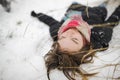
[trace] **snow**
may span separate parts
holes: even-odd
[[[46,74],[46,69],[44,61],[44,56],[49,50],[53,42],[50,36],[49,31],[49,27],[46,25],[40,22],[36,19],[30,16],[30,13],[33,9],[37,12],[42,12],[53,17],[58,20],[60,20],[63,16],[67,8],[74,0],[24,0],[12,0],[11,8],[12,8],[11,12],[9,13],[5,12],[3,8],[0,5],[0,80],[48,80]],[[101,52],[96,53],[99,56],[94,58],[94,62],[91,64],[82,65],[85,70],[93,72],[95,71],[94,68],[98,68],[103,66],[106,64],[113,64],[120,63],[120,53],[119,55],[120,49],[120,35],[119,37],[120,31],[120,25],[119,25],[114,28],[114,30],[112,39],[110,42],[110,46],[108,50]],[[120,66],[117,66],[117,70],[116,70],[114,75],[113,76],[114,69],[113,65],[112,66],[106,67],[98,69],[96,70],[100,73],[95,76],[90,78],[90,80],[113,80],[109,78],[107,77],[120,77]],[[67,79],[63,74],[62,72],[57,70],[53,70],[50,75],[51,79],[52,80],[67,80]],[[106,0],[75,0],[78,2],[87,5],[92,6],[96,6],[100,4]],[[109,13],[108,12],[109,15],[114,11],[115,7],[119,4],[118,0],[116,2],[112,2],[115,0],[111,0],[108,6],[107,6]],[[79,80],[81,79],[76,79]]]

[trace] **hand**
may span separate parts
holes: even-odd
[[[36,17],[37,15],[35,11],[32,11],[31,14],[31,16]]]
[[[31,16],[36,17],[38,17],[43,16],[43,13],[38,13],[38,14],[34,11],[32,11],[31,14]]]

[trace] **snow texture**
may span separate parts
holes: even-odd
[[[44,60],[44,56],[50,49],[53,42],[51,37],[50,36],[49,31],[49,27],[36,19],[30,16],[30,12],[34,10],[37,12],[42,12],[53,17],[58,20],[61,20],[65,12],[68,7],[74,0],[12,0],[11,5],[11,12],[9,13],[5,12],[5,11],[0,5],[0,80],[48,80],[46,74],[46,69]],[[89,78],[89,80],[113,80],[110,78],[120,78],[120,66],[118,65],[116,66],[116,70],[114,66],[110,66],[102,67],[108,64],[115,64],[119,63],[120,65],[120,53],[119,55],[120,49],[120,25],[119,25],[114,28],[114,30],[112,39],[110,42],[110,46],[108,50],[102,52],[98,52],[96,56],[99,56],[94,58],[94,62],[89,64],[84,65],[80,66],[83,67],[86,71],[91,72],[99,72],[98,74],[94,76]],[[62,72],[56,69],[51,72],[50,76],[51,80],[67,80],[67,79],[63,74]],[[82,4],[92,6],[96,6],[100,4],[106,0],[75,0],[78,2]],[[116,8],[120,1],[118,0],[110,0],[110,1],[107,6],[108,12],[109,10],[108,15],[110,15],[114,10]],[[80,78],[76,78],[76,80],[81,80]],[[113,79],[116,80],[118,79]]]

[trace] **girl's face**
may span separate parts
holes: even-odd
[[[71,52],[70,54],[75,54],[73,52],[77,52],[81,50],[80,49],[84,46],[84,39],[82,35],[80,33],[76,28],[72,28],[68,30],[61,34],[58,38],[58,42],[60,46],[60,50],[63,51]]]

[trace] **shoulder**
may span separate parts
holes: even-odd
[[[108,47],[109,43],[109,42],[111,39],[113,30],[112,29],[112,28],[103,27],[105,28],[101,27],[93,27],[95,28],[91,29],[91,43],[93,44],[93,48],[103,48]]]
[[[91,29],[92,33],[92,34],[96,34],[96,33],[100,35],[104,35],[103,34],[105,35],[113,33],[112,32],[112,28],[108,27],[94,27]]]

